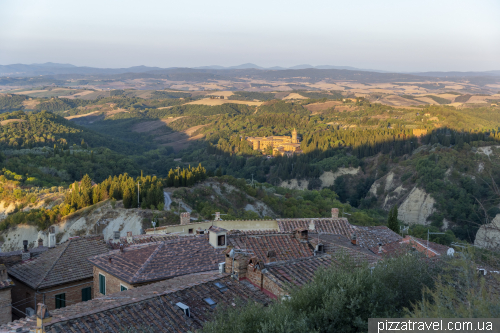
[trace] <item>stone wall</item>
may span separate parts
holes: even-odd
[[[11,288],[6,288],[1,290],[0,291],[0,324],[4,324],[9,322],[12,321],[12,317],[11,296]]]
[[[12,289],[12,302],[13,306],[12,313],[18,318],[25,317],[26,308],[29,307],[36,310],[36,303],[45,303],[50,311],[56,308],[55,294],[56,295],[65,293],[66,306],[81,302],[82,300],[82,288],[93,287],[93,282],[91,278],[70,283],[36,291],[22,282],[11,277],[15,285]]]
[[[128,289],[132,289],[135,287],[131,285],[102,270],[94,266],[93,269],[93,277],[94,275],[93,284],[93,299],[104,295],[99,292],[99,274],[105,276],[106,280],[106,295],[109,295],[115,293],[121,292],[121,287],[122,285]]]

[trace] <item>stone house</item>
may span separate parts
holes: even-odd
[[[14,283],[8,277],[7,273],[7,269],[4,264],[0,264],[0,325],[12,321],[12,306],[11,291],[14,286]]]
[[[94,285],[94,297],[98,297],[111,294],[179,276],[208,271],[218,270],[219,264],[224,261],[223,249],[218,249],[216,244],[212,245],[209,241],[209,235],[195,235],[179,237],[168,237],[163,241],[121,247],[108,253],[94,256],[87,259],[93,267]],[[147,235],[146,239],[151,236]]]
[[[380,244],[379,246],[375,246],[370,249],[373,253],[386,256],[397,256],[405,253],[409,251],[416,251],[424,255],[429,258],[436,258],[440,257],[444,255],[454,255],[454,249],[447,246],[430,241],[425,240],[408,235],[406,237],[401,239],[397,241],[386,244]]]
[[[60,308],[79,302],[86,301],[92,298],[92,290],[93,282],[92,265],[85,259],[90,256],[109,252],[108,247],[101,236],[89,236],[87,237],[74,237],[44,252],[34,259],[28,259],[9,268],[8,273],[15,285],[12,291],[12,303],[18,305],[13,308],[14,317],[23,317],[35,310],[38,303],[45,303],[49,310]]]
[[[231,278],[227,274],[216,271],[186,275],[150,284],[122,292],[114,297],[103,297],[51,311],[48,316],[44,317],[44,333],[77,333],[98,332],[121,333],[127,331],[128,327],[143,328],[148,332],[196,332],[201,330],[204,323],[212,319],[217,307],[236,307],[251,301],[265,306],[271,303],[271,299],[247,281],[239,282]],[[0,326],[0,332],[29,332],[36,328],[38,316],[34,316]]]

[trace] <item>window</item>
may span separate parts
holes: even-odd
[[[218,246],[222,246],[226,245],[225,242],[225,235],[221,235],[219,236],[218,237]]]
[[[61,293],[63,294],[59,294],[55,295],[55,305],[56,309],[62,308],[66,307],[65,293]]]
[[[99,274],[99,292],[104,295],[106,295],[106,279],[104,275]]]
[[[221,293],[223,293],[229,289],[223,284],[219,282],[216,282],[215,285]]]
[[[216,303],[210,298],[205,298],[204,300],[211,308],[215,308],[216,307]]]
[[[91,294],[91,287],[81,288],[82,296],[82,302],[84,302],[92,299]]]
[[[120,291],[125,291],[129,289],[125,286],[121,285],[120,285]]]
[[[193,229],[191,228],[192,229],[188,229],[188,233],[191,234],[193,234]]]

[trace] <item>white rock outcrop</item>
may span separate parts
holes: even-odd
[[[348,167],[350,168],[338,168],[338,170],[334,172],[328,171],[324,172],[320,177],[320,179],[322,182],[322,187],[328,187],[334,185],[335,179],[341,176],[346,175],[355,175],[359,173],[360,169],[360,167],[356,168]]]
[[[490,224],[486,224],[481,226],[476,235],[474,245],[484,248],[493,249],[500,249],[500,214],[497,214]]]
[[[420,224],[424,225],[428,224],[427,219],[435,210],[434,208],[435,200],[428,194],[423,190],[416,187],[414,187],[400,206],[398,210],[398,218],[408,224]]]

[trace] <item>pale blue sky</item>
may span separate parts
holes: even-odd
[[[63,0],[0,0],[0,64],[56,62],[98,67],[126,67],[138,65],[167,67],[217,65],[230,66],[250,62],[263,66],[291,66],[299,64],[350,66],[398,71],[423,71],[432,70],[447,71],[500,70],[500,0],[316,0],[306,1],[286,0],[264,1],[212,0],[157,1],[147,0],[85,1]]]

